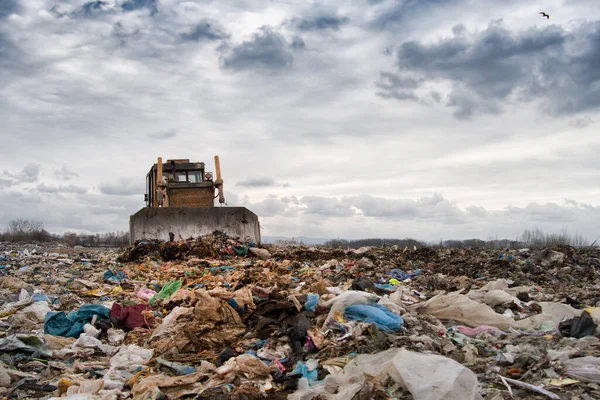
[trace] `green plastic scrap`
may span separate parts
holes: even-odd
[[[169,298],[182,286],[182,282],[178,280],[173,280],[164,285],[160,292],[155,295],[150,299],[149,304],[152,305],[159,300],[165,300]]]
[[[448,334],[449,338],[458,344],[463,345],[466,343],[468,343],[481,346],[485,346],[486,342],[483,340],[471,338],[457,331],[449,330]]]

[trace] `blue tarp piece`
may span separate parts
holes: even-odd
[[[382,284],[374,283],[375,287],[382,290],[391,291],[395,291],[396,289],[397,288],[393,285],[388,283],[389,284]]]
[[[421,272],[420,268],[413,273],[408,273],[399,269],[391,269],[389,273],[392,277],[400,281],[403,281],[412,277],[415,276],[419,275]]]
[[[383,305],[379,304],[373,304],[369,305],[353,305],[346,307],[344,314],[346,319],[362,321],[375,324],[380,329],[386,331],[396,331],[400,329],[404,322],[401,317],[393,313]]]
[[[302,362],[303,361],[298,361],[295,367],[291,372],[290,375],[302,374],[303,377],[307,379],[310,383],[312,382],[316,382],[318,378],[318,372],[316,368],[311,371],[309,371],[307,365]]]
[[[47,296],[39,294],[33,294],[33,301],[35,302],[39,302],[44,301],[49,302],[49,298]]]
[[[45,317],[44,326],[44,333],[56,336],[69,337],[78,338],[81,333],[83,333],[83,326],[91,321],[94,315],[98,315],[98,319],[105,319],[109,318],[110,310],[104,306],[91,304],[81,306],[79,310],[70,312],[67,316],[64,312],[48,312]]]
[[[308,294],[308,297],[306,303],[304,304],[305,310],[312,311],[316,311],[316,307],[319,301],[319,295],[317,294]]]
[[[109,268],[104,274],[103,279],[106,281],[111,280],[113,281],[120,282],[126,279],[126,275],[121,271],[113,271]]]

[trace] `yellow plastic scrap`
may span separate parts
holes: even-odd
[[[0,314],[0,318],[2,318],[15,314],[17,311],[17,309],[14,309],[10,310]]]
[[[62,378],[58,381],[57,386],[60,394],[62,394],[66,393],[68,388],[73,385],[73,382],[70,380],[66,378]]]
[[[335,312],[334,315],[334,320],[337,322],[342,323],[346,322],[345,318],[344,318],[342,313],[340,312]]]
[[[150,367],[146,367],[137,373],[128,381],[128,385],[131,387],[133,387],[139,378],[143,375],[150,372]]]
[[[394,278],[391,278],[389,281],[390,284],[395,285],[401,284],[400,283],[400,281]]]
[[[105,295],[106,293],[102,290],[104,289],[92,289],[94,290],[89,290],[83,293],[83,295],[88,296],[101,297]]]
[[[123,288],[119,285],[120,286],[117,286],[111,290],[111,294],[114,295],[118,295],[123,293],[124,292]]]
[[[566,386],[578,383],[580,383],[580,381],[573,379],[569,378],[565,378],[563,379],[553,379],[549,382],[551,386],[559,387]]]

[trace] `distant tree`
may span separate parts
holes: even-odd
[[[20,219],[16,219],[9,222],[5,232],[0,235],[0,241],[22,242],[25,241],[46,241],[53,240],[53,236],[43,229],[43,222],[35,220]]]

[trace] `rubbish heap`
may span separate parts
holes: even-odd
[[[438,400],[565,399],[591,400],[600,398],[600,249],[562,247],[540,250],[495,250],[374,247],[347,250],[302,246],[295,247],[259,246],[217,232],[200,238],[170,242],[142,241],[127,249],[71,248],[62,246],[0,243],[0,396],[8,398],[83,399],[236,399],[344,400],[389,399]]]

